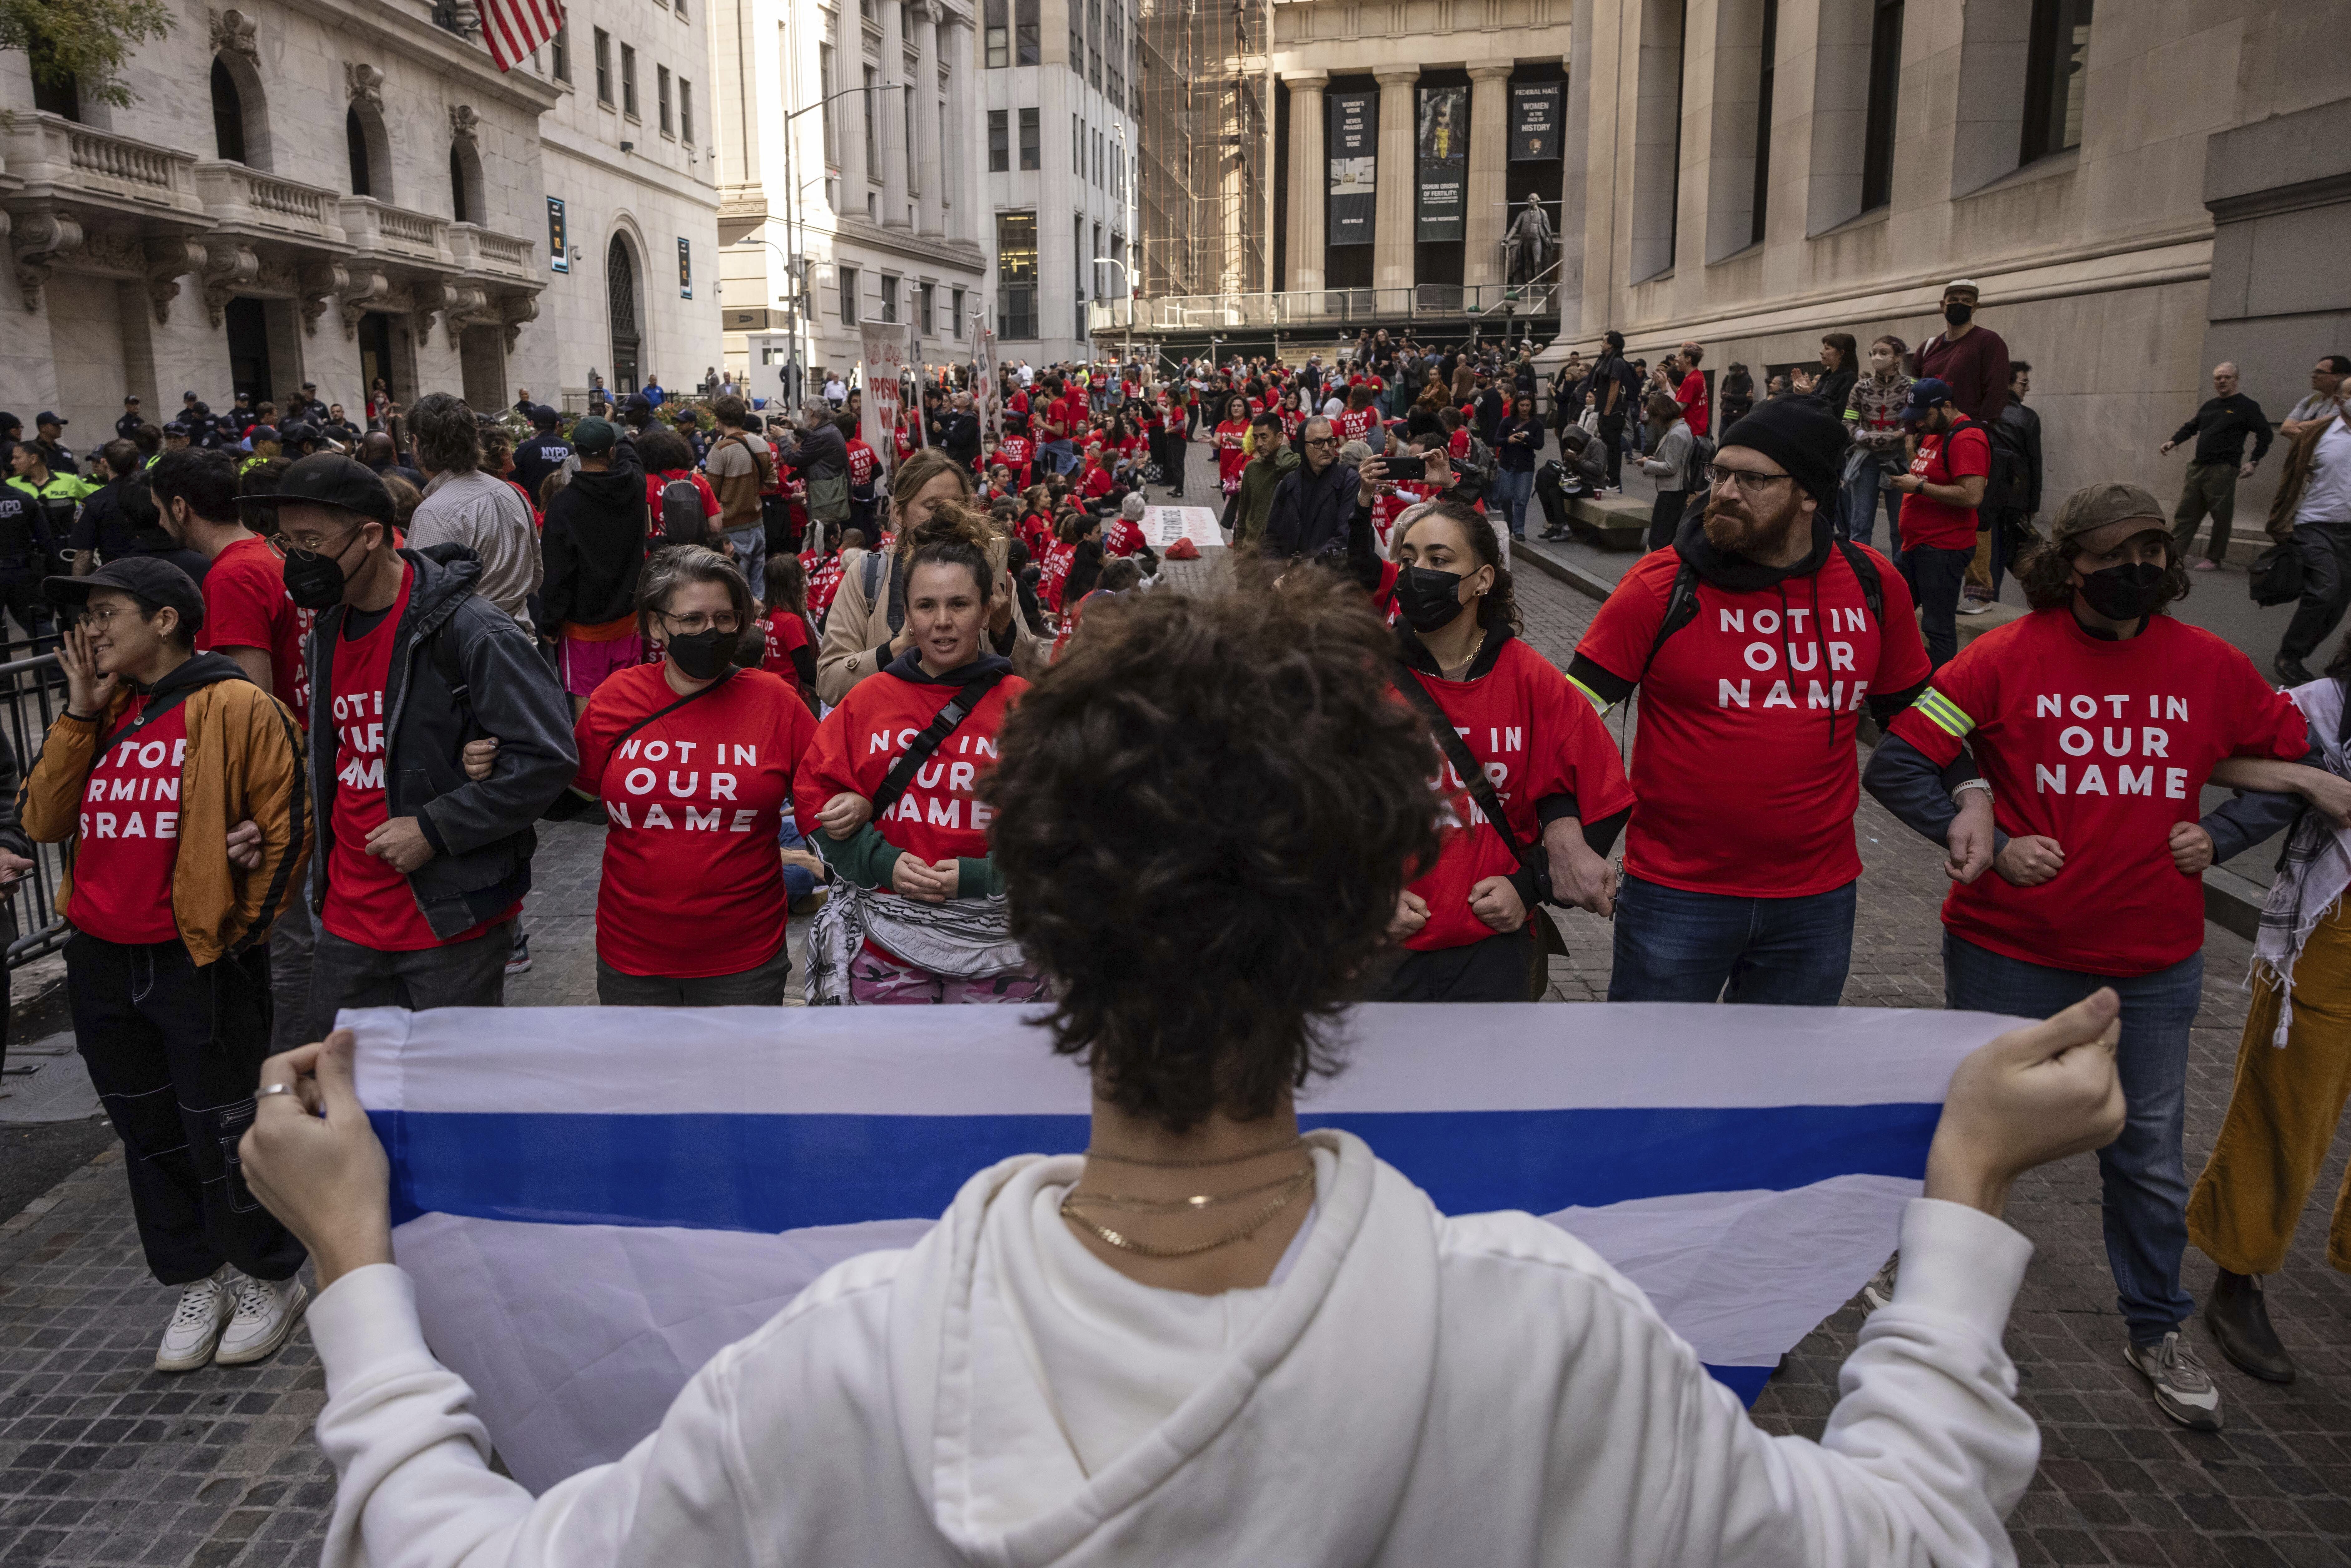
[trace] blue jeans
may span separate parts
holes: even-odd
[[[1066,476],[1079,465],[1072,442],[1065,439],[1045,443],[1040,454],[1050,462],[1056,474]]]
[[[1921,635],[1933,669],[1940,669],[1957,654],[1956,613],[1973,549],[1947,549],[1934,546],[1922,546],[1898,553],[1894,559],[1907,581],[1919,612]]]
[[[789,902],[795,903],[811,894],[819,884],[815,874],[803,867],[787,863],[781,868]],[[788,811],[780,818],[778,849],[795,849],[816,852],[798,829],[795,816]]]
[[[1532,470],[1516,471],[1505,468],[1498,471],[1493,482],[1491,500],[1500,502],[1506,511],[1510,536],[1515,539],[1523,539],[1525,536],[1525,510],[1532,492]]]
[[[1716,1002],[1833,1007],[1838,1004],[1849,967],[1858,883],[1797,898],[1759,898],[1691,892],[1646,881],[1628,873],[1624,876],[1615,908],[1609,1001]]]
[[[726,536],[732,545],[735,562],[743,572],[754,598],[766,602],[765,566],[767,549],[767,536],[764,523],[726,531]]]
[[[2126,1103],[2126,1120],[2119,1138],[2097,1153],[2103,1189],[2103,1229],[2120,1311],[2133,1343],[2148,1346],[2185,1324],[2195,1306],[2180,1284],[2179,1267],[2187,1238],[2185,1212],[2189,1188],[2183,1168],[2184,1087],[2190,1027],[2199,1005],[2203,962],[2201,953],[2148,975],[2118,978],[2048,967],[1997,954],[1946,931],[1944,941],[1947,1007],[2045,1019],[2107,985],[2122,998],[2117,1068]]]
[[[1890,476],[1874,460],[1862,464],[1853,481],[1845,486],[1842,518],[1846,537],[1865,545],[1872,543],[1881,497],[1887,521],[1889,551],[1898,545],[1898,515],[1901,493],[1883,484]]]

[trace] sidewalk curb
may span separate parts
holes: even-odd
[[[2254,940],[2267,890],[2251,880],[2214,866],[2202,874],[2206,920],[2249,941]],[[1588,598],[1604,602],[1615,585],[1572,564],[1553,559],[1529,541],[1513,541],[1512,561],[1526,560],[1537,570]],[[1991,622],[1996,625],[2017,617],[2010,614]]]

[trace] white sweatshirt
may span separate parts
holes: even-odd
[[[2001,1522],[2026,1489],[2039,1449],[2000,1337],[2032,1249],[2021,1235],[1974,1209],[1920,1198],[1906,1211],[1896,1301],[1865,1324],[1823,1442],[1764,1436],[1628,1282],[1562,1229],[1520,1213],[1449,1218],[1352,1134],[1311,1134],[1319,1177],[1315,1219],[1277,1284],[1207,1298],[1144,1288],[1117,1274],[1070,1238],[1056,1206],[1081,1168],[1077,1156],[1012,1159],[977,1175],[922,1243],[835,1267],[760,1331],[716,1355],[677,1398],[659,1429],[616,1463],[573,1476],[538,1499],[491,1471],[468,1389],[422,1343],[408,1276],[392,1264],[357,1270],[321,1293],[309,1318],[330,1391],[317,1432],[340,1479],[326,1568],[507,1568],[1040,1565],[1387,1565],[2006,1563],[2015,1559]]]

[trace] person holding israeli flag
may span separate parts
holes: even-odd
[[[1767,1437],[1632,1285],[1567,1232],[1523,1213],[1449,1218],[1356,1136],[1331,1128],[1300,1135],[1293,1094],[1335,1067],[1332,1025],[1379,955],[1410,869],[1437,852],[1425,720],[1393,693],[1390,637],[1356,593],[1300,573],[1225,596],[1145,595],[1111,604],[1005,720],[1003,760],[984,788],[1017,936],[1050,977],[1053,1045],[1092,1075],[1091,1145],[1083,1155],[1014,1157],[976,1173],[922,1241],[845,1261],[695,1376],[658,1428],[616,1462],[571,1476],[538,1497],[493,1470],[470,1389],[423,1343],[411,1279],[391,1260],[386,1157],[354,1092],[350,1033],[269,1060],[243,1162],[254,1187],[313,1251],[322,1289],[308,1320],[328,1382],[317,1431],[339,1474],[326,1568],[636,1564],[1420,1564],[1987,1563],[2014,1561],[2001,1524],[2031,1479],[2039,1446],[2001,1334],[2032,1249],[1998,1216],[2023,1170],[2106,1142],[2122,1124],[2111,990],[1976,1050],[1951,1080],[1918,1197],[1906,1208],[1898,1299],[1864,1327],[1823,1440]]]

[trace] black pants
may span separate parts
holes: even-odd
[[[1677,535],[1687,495],[1683,490],[1660,490],[1656,497],[1649,527],[1647,548],[1654,550],[1670,546]]]
[[[1607,466],[1607,485],[1613,488],[1620,488],[1625,415],[1620,413],[1600,414],[1598,437],[1604,444]]]
[[[183,1284],[211,1275],[225,1261],[256,1279],[277,1281],[293,1276],[307,1257],[302,1246],[259,1204],[242,1178],[237,1144],[254,1116],[259,1070],[270,1049],[271,1007],[267,955],[256,952],[195,967],[182,941],[123,946],[78,933],[66,946],[70,1007],[78,1049],[124,1149],[128,1181],[146,1261],[160,1283]]]
[[[2351,602],[2351,521],[2295,522],[2292,537],[2304,564],[2304,587],[2296,611],[2282,642],[2278,656],[2305,662],[2335,629]]]
[[[386,951],[365,947],[319,926],[314,947],[307,1040],[320,1040],[332,1030],[339,1009],[391,1007],[422,1010],[447,1007],[502,1007],[505,969],[519,924],[518,918],[497,924],[474,938],[425,949]]]
[[[788,945],[781,945],[770,958],[746,970],[732,974],[696,977],[648,977],[625,974],[597,958],[597,1001],[603,1006],[656,1007],[781,1006],[791,973]]]
[[[1523,1002],[1529,999],[1532,935],[1523,925],[1518,932],[1497,934],[1462,946],[1426,951],[1407,950],[1385,980],[1367,999],[1389,1002]]]
[[[43,575],[36,566],[20,569],[0,570],[0,602],[22,628],[32,655],[54,651],[59,645],[54,632],[54,613],[42,590]]]
[[[1903,551],[1897,560],[1921,614],[1921,633],[1933,668],[1938,669],[1956,655],[1956,609],[1973,551],[1970,549],[1922,547]]]

